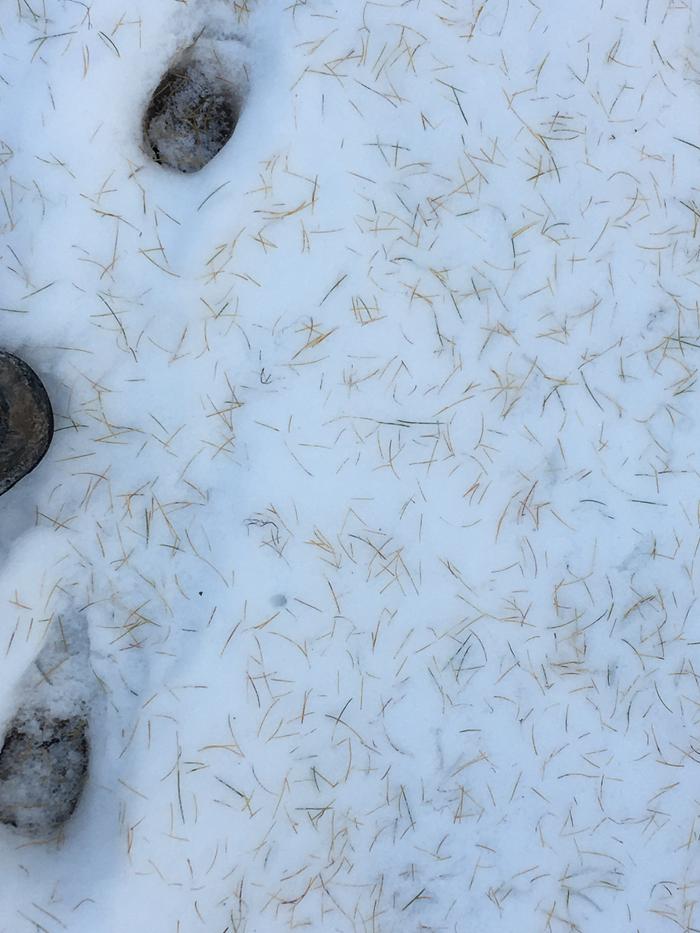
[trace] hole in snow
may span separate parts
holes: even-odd
[[[50,401],[41,380],[24,361],[10,353],[0,351],[0,495],[4,493],[38,465],[48,450],[53,434],[53,415]]]
[[[242,98],[234,64],[231,74],[214,43],[206,43],[188,48],[166,72],[153,94],[147,107],[144,119],[144,136],[147,149],[157,163],[185,173],[197,172],[212,160],[228,142],[234,132],[240,113]]]
[[[56,619],[38,656],[26,672],[19,686],[18,709],[6,728],[0,755],[0,821],[29,836],[50,836],[73,816],[87,779],[90,754],[88,716],[93,686],[89,658],[90,644],[84,618],[72,615]]]
[[[66,718],[53,716],[47,709],[33,709],[26,712],[20,711],[10,723],[0,755],[0,821],[16,828],[27,835],[44,836],[53,833],[69,820],[76,808],[87,776],[89,757],[88,728],[86,716],[78,715]]]

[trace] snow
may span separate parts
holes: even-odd
[[[516,0],[363,3],[171,0],[17,0],[0,17],[3,178],[2,344],[39,373],[53,402],[57,433],[42,464],[2,497],[0,709],[5,730],[21,705],[26,674],[61,619],[82,620],[90,647],[76,684],[90,694],[90,778],[75,815],[58,837],[32,842],[8,827],[0,830],[3,933],[43,930],[156,933],[318,931],[665,931],[697,928],[698,647],[695,584],[700,521],[694,397],[698,340],[698,18],[693,0],[545,4]],[[231,142],[202,169],[185,175],[153,163],[143,145],[143,114],[165,71],[198,36],[223,46],[250,82]],[[72,696],[59,683],[49,700],[57,709]]]

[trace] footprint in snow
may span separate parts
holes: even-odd
[[[151,96],[144,115],[143,132],[146,149],[156,163],[184,173],[194,173],[203,168],[222,150],[234,133],[244,101],[247,82],[244,46],[236,37],[205,30],[170,65]]]
[[[93,690],[89,662],[89,641],[85,624],[80,618],[56,620],[44,646],[18,686],[18,710],[7,726],[0,754],[0,821],[31,837],[46,837],[55,834],[70,819],[77,807],[87,778],[89,765],[89,709]]]

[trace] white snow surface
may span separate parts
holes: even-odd
[[[696,377],[699,345],[700,11],[695,0],[399,0],[335,3],[324,0],[7,0],[0,12],[2,343],[40,373],[55,406],[57,433],[42,465],[2,498],[0,705],[4,724],[15,713],[21,679],[56,619],[79,614],[89,629],[94,702],[90,785],[61,838],[33,843],[0,828],[0,932],[97,933],[317,933],[690,931],[699,928],[700,633],[696,597],[700,519]],[[150,96],[171,61],[202,31],[245,48],[250,85],[239,124],[226,148],[199,173],[181,175],[150,162],[142,144],[142,118]]]

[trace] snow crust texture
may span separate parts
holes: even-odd
[[[58,721],[88,719],[89,772],[79,803],[62,831],[28,842],[11,827],[0,827],[1,933],[288,933],[676,933],[698,928],[700,698],[698,441],[700,70],[698,9],[692,0],[476,1],[176,0],[12,0],[0,15],[1,347],[31,362],[53,402],[57,430],[41,464],[0,498],[0,727],[12,740],[13,719],[32,703]],[[241,95],[234,134],[205,165],[225,134],[185,154],[197,171],[176,171],[155,161],[143,127],[155,89],[192,46],[217,52],[216,76]],[[35,666],[62,620],[73,619],[88,640],[75,676],[49,686]]]

